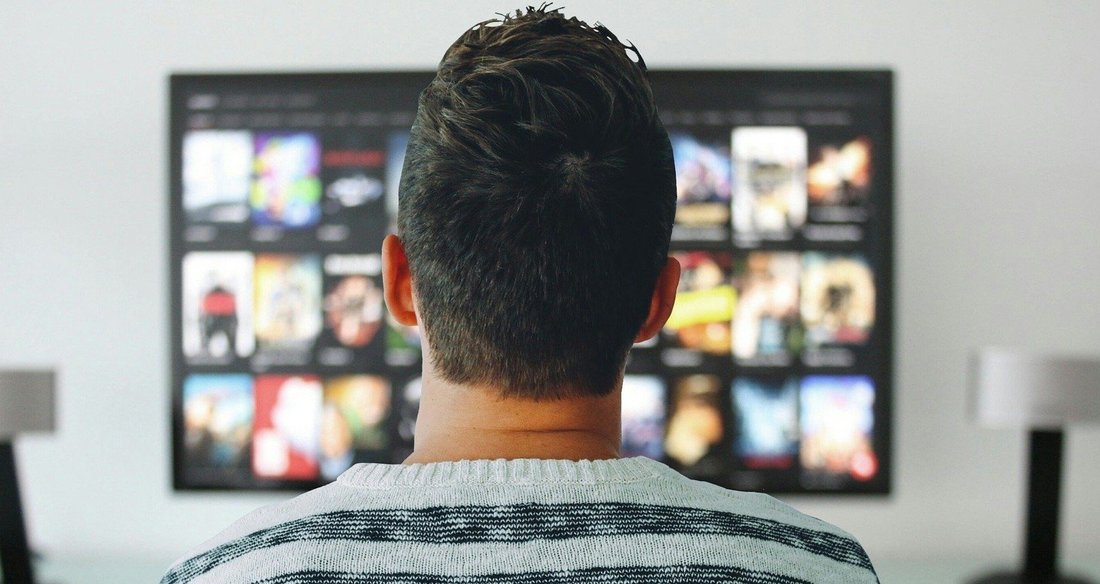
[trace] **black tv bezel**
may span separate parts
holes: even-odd
[[[686,84],[704,77],[711,82],[766,84],[781,87],[874,88],[881,92],[883,140],[876,144],[875,167],[879,211],[874,218],[882,221],[875,226],[882,243],[876,267],[876,332],[884,353],[875,376],[876,390],[874,439],[879,460],[879,474],[867,483],[850,483],[842,490],[816,490],[784,488],[765,490],[776,495],[820,496],[889,495],[893,490],[894,461],[895,325],[896,302],[895,287],[895,175],[894,72],[886,68],[819,69],[801,68],[779,69],[714,69],[654,69],[649,72],[655,86],[671,83]],[[172,489],[177,492],[303,492],[324,482],[304,484],[298,481],[264,479],[245,486],[188,484],[184,479],[183,459],[182,384],[187,368],[182,349],[182,260],[185,254],[182,236],[185,223],[182,196],[182,137],[184,132],[183,111],[185,93],[211,86],[274,89],[306,86],[317,87],[387,83],[418,93],[434,76],[433,70],[405,71],[260,72],[174,73],[169,76],[168,181],[169,205],[169,306],[171,474]]]

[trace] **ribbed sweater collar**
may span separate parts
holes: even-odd
[[[622,459],[585,461],[531,459],[470,460],[408,465],[363,463],[354,465],[340,476],[338,481],[347,486],[362,488],[386,488],[408,486],[499,485],[592,484],[621,483],[649,479],[670,470],[661,463],[642,457]]]

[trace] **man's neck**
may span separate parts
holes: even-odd
[[[425,371],[416,431],[414,452],[405,460],[406,464],[465,460],[534,458],[540,459],[591,460],[618,458],[620,438],[620,418],[621,396],[618,390],[604,397],[580,397],[549,401],[540,401],[503,397],[496,390],[449,383]]]

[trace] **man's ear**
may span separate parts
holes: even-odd
[[[650,308],[646,319],[636,337],[635,342],[648,340],[658,333],[667,321],[672,311],[675,301],[676,293],[680,277],[681,268],[679,263],[675,258],[669,257],[659,273],[651,299]]]
[[[382,271],[385,302],[389,311],[397,322],[407,326],[414,326],[418,324],[418,319],[415,307],[411,275],[406,254],[402,243],[397,236],[391,234],[384,239],[382,249]]]

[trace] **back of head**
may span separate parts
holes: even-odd
[[[629,349],[648,312],[655,280],[666,259],[675,203],[674,167],[668,137],[659,119],[641,56],[601,25],[593,27],[554,10],[530,9],[467,30],[446,52],[435,79],[422,93],[406,156],[400,188],[399,232],[409,259],[420,318],[436,370],[451,382],[495,388],[506,395],[536,399],[608,394],[616,385]]]

